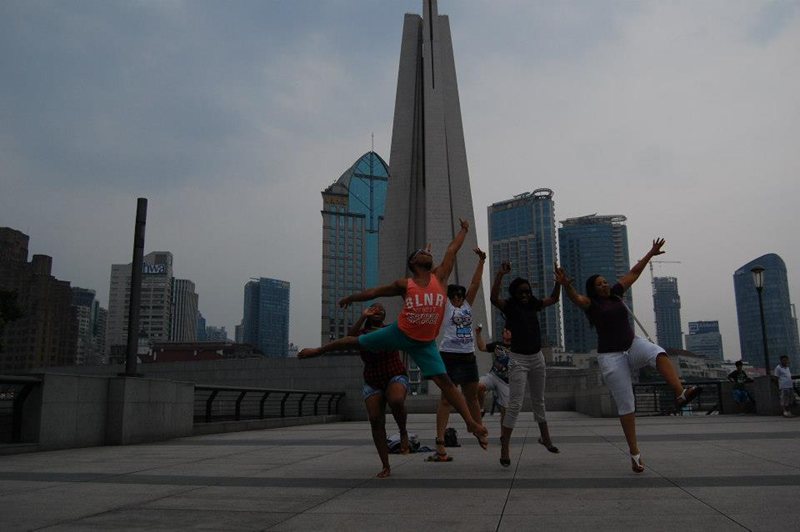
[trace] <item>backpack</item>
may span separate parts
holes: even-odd
[[[453,427],[445,429],[444,439],[444,443],[445,447],[461,447],[460,443],[458,441],[456,429],[452,428]]]

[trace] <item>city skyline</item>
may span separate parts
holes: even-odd
[[[319,300],[320,245],[318,192],[329,184],[331,173],[351,163],[353,154],[367,151],[374,131],[376,153],[388,155],[403,13],[419,12],[421,2],[412,0],[393,3],[343,2],[332,5],[289,2],[251,5],[81,3],[62,9],[58,3],[4,3],[0,5],[0,59],[9,67],[0,94],[0,223],[31,236],[31,252],[53,256],[53,275],[96,291],[101,306],[108,306],[109,265],[130,262],[136,196],[150,199],[145,250],[170,249],[182,277],[194,280],[208,322],[233,328],[240,318],[242,281],[255,271],[293,283],[291,340],[303,346],[318,342]],[[656,265],[656,275],[679,278],[684,322],[718,318],[727,357],[738,358],[739,348],[731,272],[754,257],[774,252],[785,260],[792,302],[800,296],[800,251],[794,245],[792,199],[798,197],[800,160],[794,145],[800,131],[800,76],[794,67],[800,54],[800,12],[794,3],[661,2],[510,5],[509,10],[476,2],[441,1],[440,10],[448,15],[458,59],[458,79],[479,245],[488,247],[485,206],[539,186],[556,191],[560,220],[593,212],[618,212],[626,215],[632,261],[639,260],[655,236],[667,238],[666,257],[682,265]],[[639,318],[654,331],[650,290],[636,289],[634,298]]]

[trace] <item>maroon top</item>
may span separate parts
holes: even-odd
[[[366,384],[376,389],[384,390],[388,385],[392,378],[399,375],[407,375],[407,370],[400,357],[398,351],[369,351],[361,349],[360,354],[361,358],[364,363],[363,377]],[[375,330],[365,328],[360,331],[360,334],[366,334]]]
[[[598,338],[597,353],[603,353],[627,351],[630,347],[634,338],[634,332],[630,322],[629,312],[625,307],[621,298],[625,291],[624,287],[617,282],[611,289],[611,296],[607,298],[591,298],[591,304],[587,312],[597,332]]]

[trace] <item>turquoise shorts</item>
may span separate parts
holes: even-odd
[[[446,369],[440,354],[435,340],[427,341],[419,341],[409,338],[400,330],[395,322],[390,325],[358,337],[359,345],[366,350],[375,352],[385,350],[400,350],[406,352],[414,361],[420,369],[422,376],[426,378],[446,374]]]

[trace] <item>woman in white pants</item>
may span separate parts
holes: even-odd
[[[509,262],[503,262],[493,281],[491,293],[491,301],[506,317],[506,327],[511,331],[511,346],[509,352],[508,377],[509,383],[509,399],[504,418],[501,425],[501,451],[500,464],[507,468],[510,464],[510,439],[523,402],[526,386],[529,388],[534,417],[539,427],[541,436],[538,442],[554,454],[560,451],[552,443],[546,419],[544,395],[546,375],[544,358],[541,348],[541,333],[537,313],[546,307],[558,302],[560,295],[560,285],[556,283],[550,296],[540,300],[532,294],[531,285],[526,279],[516,278],[509,284],[510,299],[502,299],[500,295],[503,277],[512,270]]]
[[[644,472],[644,467],[636,437],[634,392],[630,373],[648,365],[656,368],[676,395],[676,407],[680,408],[696,397],[702,390],[698,387],[684,388],[664,349],[635,335],[630,322],[630,314],[622,299],[622,295],[638,278],[652,257],[662,254],[664,239],[656,239],[647,254],[612,287],[603,276],[595,275],[588,278],[585,286],[587,295],[580,295],[572,285],[572,281],[563,269],[557,268],[556,279],[564,288],[569,299],[586,312],[591,325],[598,331],[598,362],[603,378],[615,401],[630,453],[632,470],[637,473]]]

